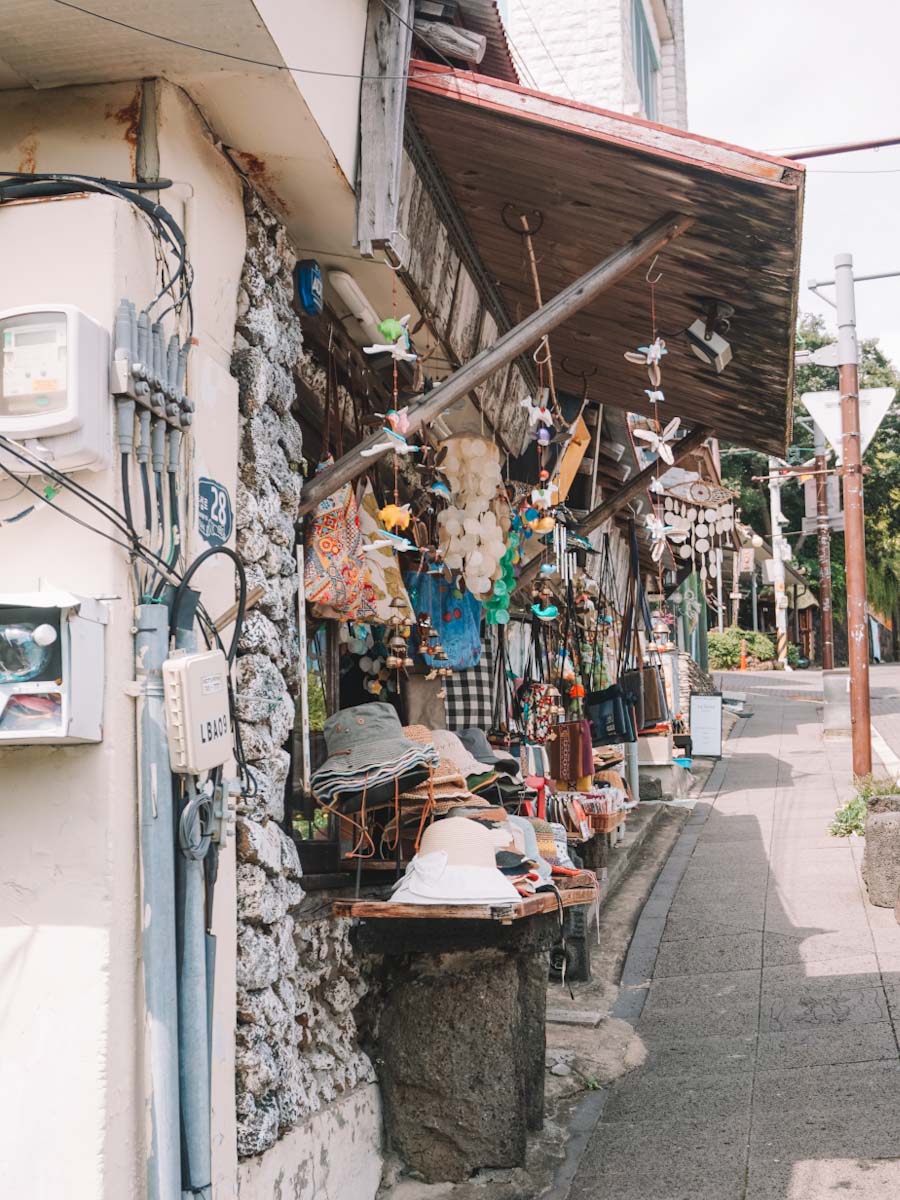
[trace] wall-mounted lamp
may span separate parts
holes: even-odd
[[[690,348],[697,357],[714,367],[717,373],[722,373],[732,359],[732,347],[723,335],[729,331],[731,318],[734,314],[734,306],[712,298],[703,298],[705,314],[694,321],[686,331]]]
[[[348,272],[341,270],[331,270],[328,274],[328,282],[348,308],[351,314],[360,324],[369,342],[377,343],[382,340],[378,328],[379,319],[377,313],[353,277]]]

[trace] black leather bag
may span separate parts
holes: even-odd
[[[601,690],[589,693],[585,698],[585,713],[590,725],[592,742],[595,746],[637,741],[637,732],[634,716],[634,698],[620,682]]]

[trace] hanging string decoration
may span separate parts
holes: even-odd
[[[495,582],[502,577],[501,561],[509,549],[506,538],[510,519],[495,512],[497,497],[502,485],[499,448],[489,439],[475,436],[449,438],[439,467],[447,479],[454,502],[439,514],[440,546],[445,562],[452,572],[461,572],[466,588],[479,599],[486,599],[492,595]]]

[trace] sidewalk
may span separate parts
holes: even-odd
[[[646,1051],[645,1063],[614,1086],[574,1178],[569,1200],[821,1200],[836,1196],[886,1199],[900,1194],[900,1055],[893,1022],[900,1019],[900,930],[891,910],[868,907],[859,873],[860,844],[828,836],[828,819],[850,793],[849,744],[821,740],[817,702],[821,696],[819,675],[799,672],[788,676],[757,673],[727,679],[726,687],[748,692],[755,715],[739,722],[643,912],[631,946],[615,1014],[633,1022]],[[899,753],[900,669],[883,667],[872,673],[879,694],[877,724],[895,753]]]

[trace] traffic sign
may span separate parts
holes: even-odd
[[[833,448],[838,464],[842,458],[842,430],[840,392],[835,391],[802,393],[802,402]],[[892,387],[860,389],[859,400],[860,426],[860,454],[864,453],[889,409],[896,394]]]

